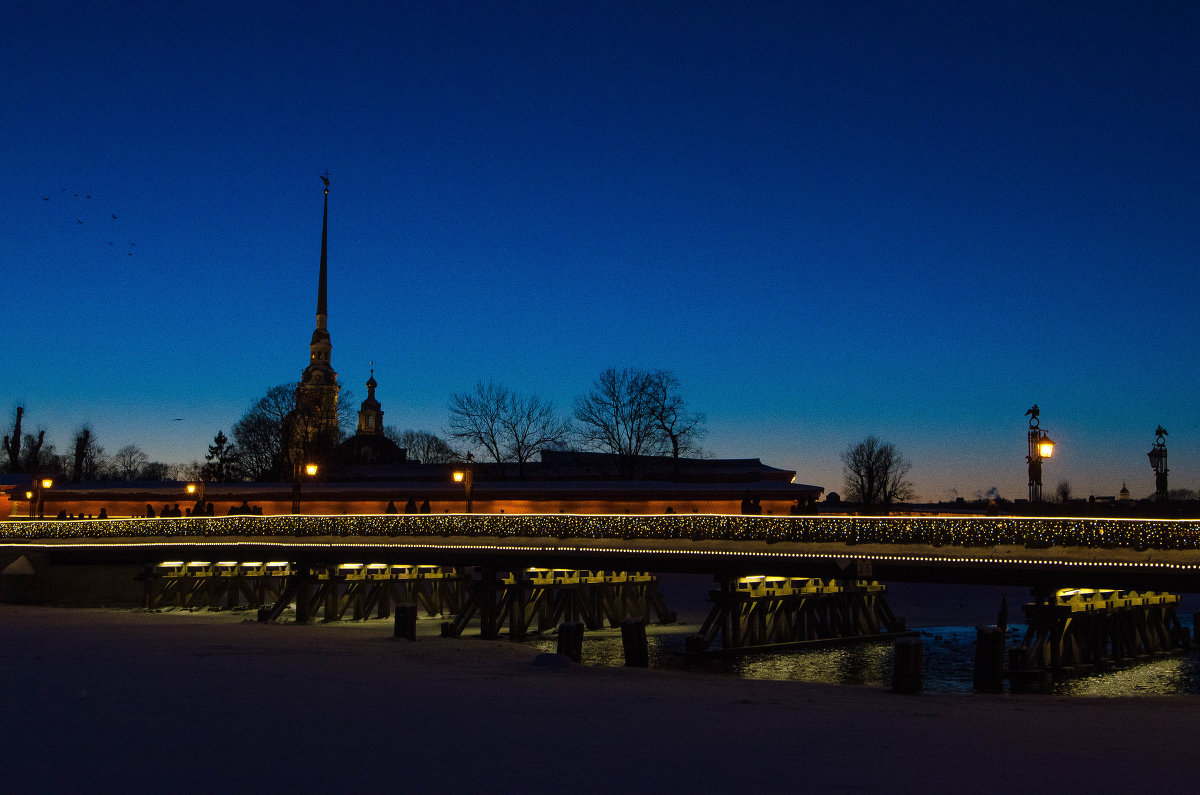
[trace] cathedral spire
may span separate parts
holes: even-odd
[[[324,184],[324,203],[318,292],[316,316],[318,329],[326,329],[327,313],[327,230],[329,181],[327,173],[320,176]]]

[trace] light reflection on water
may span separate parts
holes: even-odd
[[[890,687],[893,668],[893,649],[891,641],[817,648],[785,652],[708,658],[695,662],[684,661],[684,641],[697,627],[648,627],[649,664],[654,668],[724,673],[749,679],[802,681],[835,684]],[[1200,660],[1195,653],[1186,653],[1083,676],[1062,679],[1053,683],[1049,692],[1058,695],[1093,697],[1188,694],[1200,694]],[[920,630],[924,648],[924,693],[972,693],[975,627],[927,627]],[[583,664],[602,666],[622,666],[624,662],[620,630],[602,630],[584,635]],[[557,642],[553,636],[530,642],[539,651],[554,653]],[[1012,625],[1007,646],[1016,647],[1025,633],[1025,626]],[[1191,616],[1181,616],[1181,624],[1191,627]]]

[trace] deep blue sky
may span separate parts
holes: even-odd
[[[330,323],[334,367],[359,401],[373,360],[387,424],[441,431],[449,395],[490,377],[553,400],[564,412],[605,366],[671,368],[708,419],[710,452],[797,469],[799,480],[841,491],[840,450],[871,433],[894,442],[915,462],[912,477],[920,496],[1025,495],[1025,410],[1036,401],[1059,450],[1044,472],[1047,489],[1068,478],[1079,495],[1153,491],[1147,457],[1157,423],[1169,429],[1173,486],[1200,488],[1197,261],[1200,239],[1200,3],[865,3],[571,2],[421,3],[8,3],[0,11],[4,77],[4,359],[0,403],[19,405],[62,451],[84,421],[109,451],[133,442],[161,461],[191,461],[271,385],[299,379],[313,326],[323,171],[330,170]]]

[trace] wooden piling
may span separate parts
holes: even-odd
[[[394,637],[412,641],[416,641],[416,633],[417,605],[413,603],[400,603],[394,607]]]
[[[582,621],[563,622],[558,628],[557,649],[557,654],[566,656],[575,662],[582,662],[582,648],[585,626]]]
[[[892,690],[897,693],[915,694],[921,692],[923,681],[923,643],[919,638],[911,637],[902,637],[896,639],[894,643],[894,670]]]
[[[649,659],[645,619],[638,618],[625,620],[621,624],[622,642],[625,661],[625,665],[631,667],[648,667]]]
[[[1000,691],[1003,687],[1006,632],[997,626],[979,626],[977,630],[973,683],[976,690]]]

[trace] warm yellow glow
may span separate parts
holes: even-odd
[[[26,499],[32,499],[33,497],[33,492],[31,491],[26,491],[25,496],[26,494]]]
[[[465,474],[463,471],[455,471],[453,474],[453,478],[454,482],[461,482],[464,480]]]
[[[194,483],[187,483],[186,490],[188,494],[194,494],[197,488]]]
[[[1038,447],[1039,455],[1043,458],[1050,458],[1052,455],[1054,447],[1054,443],[1048,439],[1044,439],[1038,443]]]
[[[308,476],[313,476],[317,474],[318,468],[317,464],[306,464],[305,471]]]
[[[41,481],[42,488],[47,489],[53,487],[53,480],[48,478]]]

